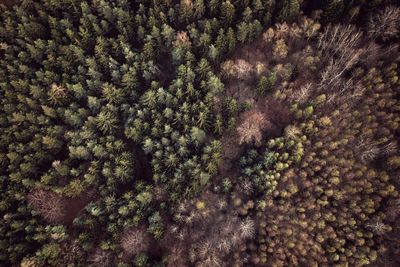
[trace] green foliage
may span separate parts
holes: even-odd
[[[260,94],[264,94],[272,89],[276,82],[277,78],[275,73],[274,72],[270,72],[267,76],[261,76],[258,82],[257,86],[257,90]]]
[[[134,262],[135,266],[139,267],[143,267],[148,266],[148,262],[149,258],[146,254],[140,253],[142,254],[137,255],[134,260]]]
[[[36,253],[36,257],[38,258],[41,263],[45,265],[56,266],[61,263],[59,261],[59,256],[61,252],[61,249],[59,244],[55,243],[50,243],[45,245],[44,245],[41,250],[40,250]]]
[[[243,45],[256,39],[271,21],[294,21],[300,13],[300,1],[269,1],[265,0],[225,1],[218,0],[146,1],[77,1],[23,0],[12,8],[0,7],[0,156],[0,266],[37,265],[48,266],[84,266],[97,262],[124,265],[121,257],[117,257],[122,229],[148,223],[148,231],[159,241],[170,231],[168,223],[179,204],[215,185],[213,179],[219,173],[223,147],[215,138],[227,130],[234,132],[242,104],[239,98],[221,97],[226,87],[217,74],[218,64],[237,48],[238,41]],[[310,121],[300,125],[301,133],[272,139],[258,150],[252,149],[241,160],[242,181],[250,180],[259,193],[269,197],[272,193],[284,198],[298,191],[292,183],[282,193],[276,190],[280,175],[295,164],[303,164],[305,154],[303,144],[309,140],[302,133],[312,134],[331,128],[335,121],[325,117],[314,117],[329,99],[327,95],[307,104],[306,108],[297,107],[297,119]],[[63,215],[58,225],[47,225],[52,222],[34,204],[32,192],[53,192],[44,195],[41,203],[59,200]],[[288,70],[284,73],[269,72],[259,79],[257,89],[260,94],[266,93],[274,87],[278,79],[293,78],[290,62],[284,62]],[[327,1],[323,8],[323,19],[336,20],[344,14],[345,4],[337,1]],[[389,120],[390,115],[384,115],[385,126],[379,134],[388,136],[378,144],[383,147],[392,136],[387,133],[398,129],[398,119]],[[129,260],[138,266],[156,266],[150,254],[141,253]],[[384,160],[391,171],[398,171],[398,156],[391,153],[388,145]],[[285,36],[275,51],[288,61],[286,46],[298,42]],[[383,110],[395,107],[392,101],[370,97],[371,101]],[[221,188],[225,195],[235,192],[235,182],[223,178]],[[391,66],[384,74],[392,86],[397,85],[396,66]],[[334,245],[327,250],[331,261],[342,261],[343,255]],[[356,202],[366,213],[372,209],[369,198],[359,198]],[[377,184],[383,197],[392,193],[394,188]],[[332,174],[326,182],[334,185],[342,181]],[[378,89],[382,87],[378,82],[368,86]],[[319,171],[313,165],[306,170]],[[379,6],[374,0],[368,7]],[[215,112],[218,100],[221,111]],[[76,239],[80,246],[71,246]],[[327,202],[322,196],[318,203]],[[245,209],[247,215],[253,204]],[[244,247],[236,241],[235,247]],[[371,115],[368,120],[377,120]]]
[[[300,10],[300,4],[298,0],[284,0],[282,1],[278,1],[277,14],[277,19],[276,17],[277,22],[284,22],[286,21],[291,22],[295,19],[296,19],[299,14]]]
[[[159,212],[156,212],[148,218],[149,225],[148,230],[148,232],[152,234],[158,240],[162,238],[164,231],[164,227],[161,216],[160,216]]]
[[[277,182],[273,173],[270,169],[273,169],[273,165],[275,164],[278,157],[278,154],[267,150],[261,154],[254,149],[247,151],[246,155],[240,159],[240,164],[242,176],[244,178],[249,178],[254,183],[256,188],[260,191],[264,191],[271,192],[276,188]]]

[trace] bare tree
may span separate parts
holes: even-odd
[[[330,55],[330,57],[338,56],[341,57],[348,57],[352,49],[358,45],[361,41],[362,33],[355,26],[351,25],[343,25],[339,24],[334,26],[328,25],[323,33],[320,35],[317,46],[323,53]]]
[[[254,190],[253,185],[250,180],[246,178],[246,179],[243,180],[240,185],[240,189],[243,193],[247,195],[251,195],[251,194],[253,191]]]
[[[368,25],[368,33],[371,38],[379,38],[385,41],[394,39],[400,36],[400,8],[392,6],[385,7],[386,8],[370,18]]]
[[[183,267],[187,266],[185,260],[184,261],[185,255],[185,251],[180,245],[176,245],[176,243],[170,250],[169,256],[168,258],[167,267]]]
[[[248,143],[255,142],[256,144],[260,144],[262,137],[262,131],[270,124],[265,118],[265,114],[262,113],[258,111],[249,111],[245,116],[244,114],[245,118],[242,124],[238,127],[237,126],[237,131],[239,135],[239,142],[240,144],[244,143]]]
[[[381,153],[386,156],[389,155],[390,155],[396,152],[397,151],[398,151],[397,145],[396,141],[391,141],[393,142],[390,142],[381,147]]]
[[[374,233],[378,235],[382,235],[391,230],[391,227],[388,225],[386,225],[380,221],[376,221],[374,222],[368,223],[366,224],[366,228],[371,230]]]
[[[106,251],[99,248],[97,248],[94,253],[90,256],[88,260],[90,264],[89,266],[92,267],[105,267],[114,266],[114,256],[111,251]]]
[[[291,28],[289,26],[286,22],[282,23],[283,24],[277,23],[275,26],[276,30],[275,31],[275,37],[276,39],[280,39],[282,38],[284,39],[288,37],[291,31]]]
[[[359,153],[361,161],[365,163],[375,159],[379,154],[380,150],[377,143],[368,138],[363,138],[365,137],[361,136],[356,146],[356,149]]]
[[[65,206],[65,202],[62,196],[60,196],[53,192],[42,189],[36,189],[30,194],[29,194],[27,198],[29,203],[42,215],[45,220],[51,223],[61,223],[65,216],[66,207]]]
[[[312,88],[313,84],[312,83],[308,83],[302,86],[296,91],[294,93],[292,97],[295,101],[296,102],[303,103],[307,101],[311,93]]]
[[[179,218],[174,217],[176,225],[169,229],[169,234],[175,242],[173,246],[178,246],[179,249],[171,250],[171,263],[177,262],[177,257],[184,253],[180,249],[187,250],[190,260],[194,266],[205,267],[230,266],[225,258],[242,244],[255,236],[255,226],[253,221],[249,219],[243,220],[226,205],[226,201],[219,196],[207,191],[205,198],[191,200],[180,205],[177,210],[177,214],[180,214]],[[190,222],[181,218],[187,218],[191,218]],[[204,204],[200,208],[199,202]]]
[[[255,226],[254,221],[250,219],[243,220],[240,224],[239,228],[240,236],[245,239],[250,239],[254,237],[255,235]]]
[[[348,88],[352,81],[348,79],[342,79],[344,73],[356,64],[359,60],[364,51],[363,49],[356,49],[347,52],[347,55],[338,59],[330,58],[328,65],[322,73],[319,88],[323,90],[331,90],[331,91],[339,89],[343,91]]]
[[[235,70],[236,74],[239,79],[247,79],[253,70],[253,66],[249,63],[246,61],[242,59],[239,59],[235,64]]]
[[[140,227],[142,228],[132,228],[127,230],[123,232],[122,237],[120,241],[120,245],[124,253],[129,257],[134,256],[142,252],[143,252],[147,251],[150,245],[150,237],[148,233],[146,231],[145,227]]]
[[[79,241],[75,239],[76,240],[68,240],[64,241],[61,245],[61,252],[59,256],[60,258],[60,262],[62,262],[64,266],[71,266],[75,265],[76,260],[79,259],[83,258],[85,255],[85,253]],[[107,265],[111,267],[113,265]]]
[[[354,25],[348,25],[344,26],[339,24],[334,26],[328,25],[325,31],[320,35],[317,46],[327,60],[328,64],[324,71],[322,73],[319,85],[319,90],[332,90],[330,91],[343,90],[338,94],[342,94],[345,89],[350,85],[351,81],[343,78],[343,74],[357,63],[365,52],[365,49],[359,47],[361,41],[362,33]]]
[[[397,218],[400,214],[400,198],[396,198],[389,200],[386,209],[386,213],[389,219],[392,221],[396,220]]]

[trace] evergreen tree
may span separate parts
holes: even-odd
[[[231,25],[232,21],[233,22],[235,14],[235,8],[233,4],[229,1],[226,1],[222,3],[221,8],[221,14],[223,14],[226,25]]]
[[[286,21],[291,22],[295,19],[296,19],[299,14],[300,10],[300,4],[298,0],[285,0],[281,1],[277,1],[277,12],[276,21],[281,23]]]

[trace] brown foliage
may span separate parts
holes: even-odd
[[[174,46],[179,47],[189,48],[191,46],[191,42],[189,37],[186,31],[181,31],[177,33],[175,43],[174,41]]]
[[[224,62],[221,67],[223,75],[227,77],[228,78],[234,78],[238,79],[245,80],[249,78],[253,72],[254,68],[252,64],[251,64],[247,61],[243,59],[239,59],[235,61],[229,60]]]
[[[66,89],[60,85],[53,83],[50,88],[49,93],[48,91],[49,100],[54,103],[58,103],[58,102],[62,101],[67,98]]]
[[[273,54],[277,59],[281,59],[286,58],[286,57],[288,53],[288,48],[284,40],[282,39],[280,39],[276,41],[273,47]]]

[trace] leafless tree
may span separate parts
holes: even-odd
[[[285,23],[281,23],[283,24],[277,23],[275,26],[276,30],[275,31],[275,38],[277,39],[281,39],[281,38],[285,39],[290,33],[291,28],[290,28],[288,24],[284,22]]]
[[[364,95],[365,89],[361,82],[359,80],[355,80],[351,77],[346,79],[340,78],[336,80],[335,84],[325,90],[327,94],[327,99],[326,104],[334,104],[343,103],[354,104]]]
[[[296,126],[294,125],[290,125],[285,128],[285,136],[290,139],[294,140],[295,139],[301,134],[301,130]]]
[[[248,179],[244,179],[244,180],[240,185],[240,190],[247,195],[251,195],[251,193],[252,193],[254,189],[252,184],[250,180]]]
[[[228,262],[225,261],[225,258],[247,240],[253,238],[255,234],[254,222],[249,219],[244,220],[239,218],[237,214],[230,210],[224,202],[227,202],[219,196],[208,192],[206,198],[208,200],[200,199],[191,200],[187,203],[184,203],[177,213],[181,213],[182,218],[192,217],[190,223],[184,220],[175,221],[176,225],[173,229],[169,229],[169,235],[179,240],[179,247],[188,249],[190,261],[196,266],[202,267],[215,266],[228,266]],[[195,204],[199,202],[204,202],[204,208],[199,209]],[[194,213],[198,215],[190,215]]]
[[[390,200],[389,200],[388,204],[386,208],[386,213],[388,217],[386,217],[392,221],[395,221],[400,214],[400,198],[395,198]]]
[[[262,132],[269,124],[269,123],[265,118],[265,114],[262,113],[258,111],[249,111],[246,115],[245,113],[245,118],[242,124],[238,127],[237,126],[237,131],[239,135],[239,142],[240,144],[244,143],[248,143],[255,142],[256,144],[260,144],[262,137]]]
[[[359,153],[361,161],[365,163],[375,159],[379,154],[380,150],[378,146],[378,143],[372,141],[371,139],[361,136],[356,146],[356,149]]]
[[[388,156],[386,155],[390,155],[392,154],[398,150],[397,146],[396,141],[391,141],[393,142],[390,142],[381,147],[381,152],[382,154]]]
[[[383,10],[372,16],[369,21],[368,28],[368,33],[370,37],[375,38],[380,38],[385,41],[393,39],[399,37],[400,33],[400,8],[392,6],[388,6]]]
[[[234,66],[236,74],[239,79],[247,79],[253,70],[253,66],[249,63],[246,61],[242,59],[238,59]]]
[[[246,239],[250,239],[254,237],[255,235],[255,226],[254,221],[250,219],[246,219],[240,223],[239,231],[242,238]]]
[[[311,90],[313,85],[312,83],[308,83],[302,86],[296,91],[294,93],[292,98],[296,101],[295,102],[303,103],[307,101],[311,93]]]
[[[134,256],[142,252],[143,252],[147,251],[150,245],[150,237],[148,233],[146,231],[145,227],[142,227],[138,228],[132,228],[127,230],[123,232],[122,237],[120,241],[120,244],[123,251],[128,257]]]
[[[93,254],[89,257],[88,261],[90,265],[88,266],[93,267],[109,267],[114,266],[114,257],[111,251],[106,251],[99,248],[97,248]]]
[[[339,24],[334,26],[328,25],[323,33],[320,35],[317,46],[323,53],[330,55],[330,57],[338,56],[341,57],[348,57],[349,52],[361,42],[362,33],[355,26],[351,25],[343,25]]]
[[[64,218],[66,209],[64,200],[62,196],[60,196],[53,192],[42,189],[36,189],[30,194],[29,194],[27,198],[29,203],[42,215],[45,220],[51,223],[61,223]]]
[[[337,59],[331,58],[327,66],[323,72],[322,71],[321,80],[319,85],[319,89],[324,90],[329,90],[333,91],[335,90],[339,90],[343,91],[348,88],[352,81],[342,78],[344,73],[356,64],[359,60],[361,55],[363,54],[364,50],[360,49],[355,49],[348,52],[349,54],[344,57]]]
[[[328,25],[325,31],[320,35],[317,46],[327,60],[327,66],[322,73],[319,85],[319,90],[330,90],[332,91],[341,90],[340,95],[352,82],[343,78],[343,74],[357,63],[365,52],[365,49],[359,47],[361,41],[362,33],[354,25],[348,25],[344,26],[339,24],[334,26]]]
[[[386,225],[380,221],[374,221],[376,222],[371,222],[366,224],[366,228],[371,230],[374,233],[378,235],[382,235],[391,230],[390,226]]]
[[[187,266],[184,259],[185,255],[185,250],[179,244],[175,244],[170,250],[169,256],[168,258],[167,267],[185,267]]]

